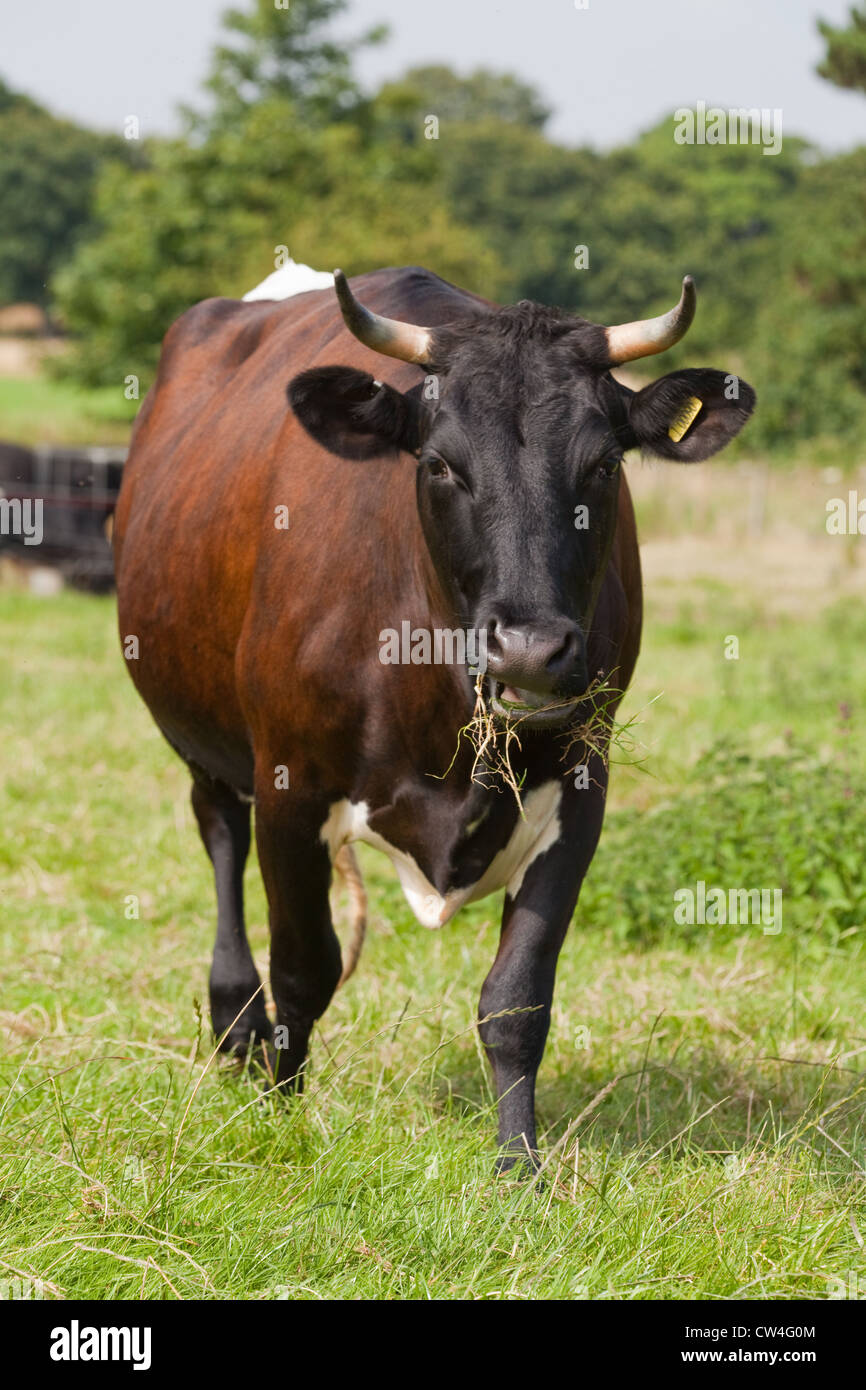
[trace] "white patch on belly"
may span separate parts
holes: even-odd
[[[289,259],[286,263],[272,273],[261,283],[243,296],[243,301],[266,300],[282,300],[307,291],[334,286],[334,276],[329,272],[317,271],[308,266]]]
[[[532,862],[555,843],[560,832],[561,783],[553,780],[529,792],[524,799],[525,819],[519,819],[507,845],[495,855],[481,879],[474,884],[442,894],[433,887],[410,854],[395,847],[369,826],[367,802],[353,803],[346,798],[333,804],[320,833],[321,840],[328,845],[332,863],[343,844],[358,840],[384,852],[393,864],[410,907],[421,925],[434,929],[442,926],[466,903],[480,899],[506,886],[512,897],[517,893]]]

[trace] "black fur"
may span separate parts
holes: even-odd
[[[300,374],[288,384],[287,393],[291,407],[312,437],[326,448],[344,458],[361,460],[380,455],[385,451],[414,453],[420,445],[426,412],[419,402],[388,385],[376,381],[371,374],[350,367],[334,366],[311,369]]]

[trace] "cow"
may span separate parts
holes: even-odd
[[[479,1028],[498,1092],[498,1170],[538,1167],[534,1086],[548,1031],[557,959],[602,828],[610,719],[599,724],[593,691],[605,690],[611,716],[634,671],[641,633],[641,575],[634,514],[621,460],[631,448],[683,463],[707,459],[737,434],[754,408],[754,390],[736,376],[707,368],[677,370],[635,391],[615,380],[611,368],[667,349],[684,335],[696,310],[695,282],[686,276],[677,307],[657,318],[605,327],[529,300],[502,308],[419,267],[378,270],[282,301],[210,299],[186,311],[165,337],[156,381],[138,416],[117,510],[115,540],[119,625],[130,674],[161,732],[190,769],[194,814],[215,875],[218,926],[209,983],[212,1026],[223,1050],[260,1059],[277,1087],[302,1087],[310,1034],[357,955],[360,921],[344,963],[329,906],[332,869],[344,864],[358,904],[361,891],[349,847],[360,840],[388,854],[420,924],[440,928],[465,904],[505,888],[498,952],[481,990]],[[269,908],[272,1027],[245,932],[242,886],[253,804],[258,854]],[[483,634],[484,663],[383,660],[384,632]],[[507,765],[483,757],[469,733],[480,708],[484,728],[509,744]]]

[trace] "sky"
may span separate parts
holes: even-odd
[[[413,65],[444,61],[464,73],[479,65],[512,71],[538,87],[555,114],[549,127],[552,136],[568,144],[590,144],[602,149],[626,142],[676,108],[702,100],[724,107],[781,108],[785,133],[801,135],[830,151],[866,143],[866,95],[839,91],[813,72],[824,51],[815,18],[844,24],[850,0],[354,0],[334,30],[349,36],[383,20],[392,28],[389,43],[358,58],[358,71],[369,88]],[[176,104],[196,101],[226,0],[43,0],[28,4],[0,0],[0,76],[58,112],[90,125],[120,131],[126,115],[138,116],[142,135],[176,130]]]

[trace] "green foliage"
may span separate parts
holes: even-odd
[[[223,25],[231,42],[217,46],[205,87],[213,99],[213,108],[201,117],[188,112],[193,124],[209,130],[228,127],[259,103],[277,100],[292,102],[304,120],[326,123],[358,108],[362,98],[352,72],[352,58],[360,48],[384,40],[388,30],[379,25],[352,42],[337,42],[327,35],[330,22],[347,10],[349,0],[293,0],[280,7],[271,0],[254,0],[250,9],[231,8],[223,15]]]
[[[288,246],[294,257],[320,265],[342,264],[351,274],[384,263],[427,262],[448,278],[476,283],[494,293],[501,280],[496,255],[480,234],[459,226],[430,190],[436,167],[428,151],[381,146],[348,122],[316,128],[301,120],[293,105],[277,98],[250,106],[231,127],[219,127],[200,143],[160,142],[150,146],[150,168],[131,174],[116,165],[106,170],[98,191],[97,211],[104,228],[56,278],[55,290],[66,321],[80,336],[79,348],[68,367],[86,384],[118,383],[131,371],[150,384],[164,331],[192,303],[215,294],[240,295],[273,269],[277,247]]]
[[[633,145],[606,155],[556,146],[535,130],[489,122],[461,127],[450,136],[442,168],[442,197],[468,225],[483,231],[507,264],[510,295],[558,304],[601,322],[626,320],[662,311],[677,299],[682,274],[693,273],[700,286],[700,312],[685,344],[664,360],[672,366],[744,349],[748,329],[777,274],[778,251],[791,200],[801,178],[807,146],[791,139],[777,157],[766,158],[758,145],[682,146],[674,144],[672,122],[668,118]],[[589,269],[575,267],[575,247],[588,247]]]
[[[674,892],[703,880],[708,887],[781,889],[783,896],[783,931],[836,942],[849,930],[862,930],[866,921],[866,889],[857,846],[866,842],[866,777],[839,758],[824,760],[794,741],[782,755],[764,756],[716,744],[698,760],[685,793],[647,812],[631,810],[619,814],[609,826],[583,897],[582,910],[597,920],[604,913],[621,940],[643,942],[732,936],[746,929],[760,935],[762,927],[674,923]]]
[[[840,87],[860,90],[866,92],[866,9],[852,7],[850,14],[850,25],[846,28],[837,28],[828,23],[819,21],[818,26],[820,33],[827,43],[826,59],[818,67],[818,73]]]
[[[136,158],[128,143],[118,137],[97,134],[57,118],[28,98],[15,92],[0,80],[0,304],[27,300],[46,305],[49,299],[48,283],[53,272],[66,261],[91,226],[93,188],[101,165],[109,158],[125,161],[127,168]]]
[[[542,129],[551,114],[534,89],[510,73],[497,73],[480,67],[466,77],[460,77],[444,64],[413,67],[399,80],[385,84],[378,93],[373,104],[379,138],[397,135],[408,143],[416,141],[426,118],[434,114],[440,125],[441,138],[447,138],[450,126],[491,122]]]
[[[779,266],[772,293],[765,294],[757,318],[749,356],[755,360],[760,402],[752,438],[765,448],[794,447],[799,440],[830,437],[844,449],[859,448],[866,431],[866,150],[861,149],[803,170],[796,196],[789,202],[784,233],[778,242]]]

